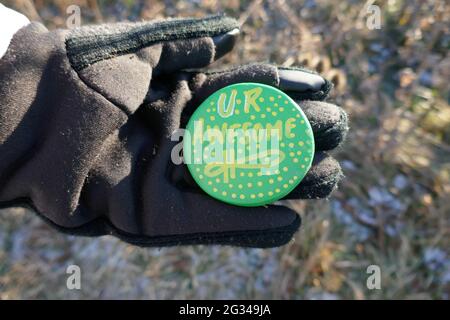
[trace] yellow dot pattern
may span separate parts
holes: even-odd
[[[244,123],[246,128],[265,129],[271,129],[278,128],[281,135],[279,142],[279,149],[282,162],[277,166],[264,170],[259,167],[237,165],[231,169],[218,166],[213,170],[204,163],[187,165],[197,183],[210,195],[226,202],[246,206],[267,204],[283,197],[293,190],[303,178],[310,166],[313,157],[314,147],[312,129],[301,111],[288,96],[271,87],[260,85],[263,89],[261,95],[254,100],[258,107],[248,104],[243,90],[239,89],[236,98],[232,114],[224,117],[218,112],[220,108],[218,104],[220,93],[226,93],[225,107],[228,105],[232,86],[221,89],[206,100],[197,110],[192,118],[196,117],[207,126],[220,129],[227,128],[242,128]],[[235,146],[232,155],[248,157],[253,149],[247,141],[245,145]],[[216,155],[214,150],[207,141],[203,146],[202,154],[191,157],[197,161]],[[192,134],[194,121],[190,121],[187,128]],[[261,144],[256,144],[257,151],[261,149]],[[249,86],[260,86],[256,84],[245,84]],[[191,148],[193,156],[195,148]],[[271,147],[269,142],[267,149]]]

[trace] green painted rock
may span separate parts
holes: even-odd
[[[286,196],[301,182],[311,165],[314,153],[314,140],[311,127],[302,110],[288,95],[273,87],[256,83],[240,83],[223,88],[216,92],[203,102],[192,116],[187,126],[183,144],[184,160],[197,184],[209,195],[221,201],[240,206],[259,206],[269,204]]]

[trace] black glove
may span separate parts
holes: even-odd
[[[171,162],[171,151],[176,143],[169,138],[174,129],[185,126],[195,108],[212,93],[221,88],[237,82],[259,82],[280,88],[300,103],[313,127],[317,151],[312,168],[298,187],[290,194],[289,198],[325,198],[335,187],[341,173],[338,163],[322,151],[333,149],[342,141],[347,129],[347,116],[340,108],[323,102],[332,85],[319,76],[301,69],[282,69],[266,64],[253,64],[215,73],[204,73],[191,70],[205,67],[233,48],[238,34],[238,26],[235,20],[221,15],[202,19],[178,19],[156,22],[96,26],[50,32],[40,24],[34,23],[22,29],[15,35],[7,52],[0,62],[0,207],[28,205],[59,230],[73,234],[95,236],[110,234],[137,245],[158,246],[185,244],[224,244],[258,247],[274,247],[288,242],[300,225],[300,218],[294,211],[279,205],[248,208],[229,205],[209,197],[196,186],[184,165],[176,165]]]

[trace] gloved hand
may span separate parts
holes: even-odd
[[[161,246],[185,244],[224,244],[257,247],[279,246],[289,241],[300,225],[300,218],[294,211],[279,205],[249,208],[229,205],[211,198],[196,186],[184,165],[176,165],[171,162],[171,152],[176,143],[169,138],[174,129],[185,126],[195,108],[212,93],[221,88],[237,82],[259,82],[280,88],[296,100],[304,110],[313,128],[317,151],[313,166],[302,182],[288,197],[307,199],[328,197],[341,175],[340,165],[323,151],[335,148],[343,139],[347,128],[347,116],[341,108],[323,102],[331,87],[330,83],[314,73],[300,69],[284,69],[268,64],[252,64],[225,71],[208,73],[192,70],[207,66],[231,50],[238,36],[238,25],[235,20],[220,15],[203,19],[177,19],[158,22],[126,23],[78,28],[74,30],[49,31],[37,22],[23,28],[15,35],[7,52],[0,62],[0,206],[30,205],[44,219],[61,231],[73,234],[95,236],[111,234],[131,243],[146,246]]]

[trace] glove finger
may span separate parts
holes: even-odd
[[[341,168],[338,162],[333,158],[324,152],[317,152],[314,157],[312,166],[300,184],[289,194],[284,199],[316,199],[328,197],[335,188],[336,188],[339,181],[343,176]]]
[[[215,72],[205,73],[205,77],[197,89],[197,95],[198,99],[203,100],[216,91],[232,84],[243,82],[253,82],[265,84],[277,87],[279,82],[277,69],[275,66],[267,64],[250,64],[237,67],[237,68]]]
[[[314,135],[316,151],[323,151],[335,149],[345,138],[348,130],[348,118],[346,112],[341,108],[335,105],[318,101],[311,101],[296,101],[303,110],[311,125]]]
[[[294,99],[299,101],[306,100],[324,100],[333,86],[330,82],[318,75],[304,69],[286,69],[267,64],[249,64],[232,69],[216,72],[205,73],[200,82],[197,76],[192,78],[198,81],[193,84],[193,88],[196,93],[196,97],[195,101],[198,105],[211,94],[218,90],[230,85],[241,82],[255,82],[270,85],[278,88],[290,95]]]
[[[208,37],[202,37],[183,40],[164,42],[162,45],[162,49],[159,62],[154,71],[154,75],[169,74],[179,70],[203,68],[225,55],[233,49],[237,41],[239,34],[239,29],[236,28],[228,32],[214,36]]]
[[[210,43],[210,51],[200,51],[206,54],[206,57],[198,57],[198,59],[211,62],[214,60],[215,51],[213,38],[223,35],[240,27],[235,19],[220,15],[199,19],[194,18],[172,19],[157,22],[123,23],[105,25],[81,27],[70,31],[66,40],[66,45],[69,58],[74,69],[79,71],[97,62],[115,57],[137,52],[141,50],[161,43],[169,52],[174,50],[180,52],[180,57],[186,60],[192,59],[195,68],[199,63],[189,54],[187,59],[184,50],[189,50],[192,46],[188,45],[189,41],[175,43],[179,40],[205,39],[205,41]],[[174,46],[166,45],[170,42],[175,42]],[[173,52],[167,56],[173,55],[177,58],[177,54]],[[165,61],[165,63],[173,63],[177,61]],[[198,45],[198,41],[193,41]],[[150,60],[154,62],[152,56]]]
[[[278,70],[275,66],[264,64],[254,64],[244,66],[231,70],[214,73],[210,73],[205,75],[199,74],[193,77],[194,81],[192,87],[198,86],[194,100],[183,110],[181,123],[185,127],[191,115],[198,105],[211,94],[220,89],[229,85],[241,82],[257,82],[278,87],[283,90],[288,88],[291,95],[294,93],[293,89],[296,88],[294,96],[308,96],[311,98],[317,98],[321,95],[325,95],[327,91],[323,87],[328,85],[324,79],[317,75],[309,73],[303,70]],[[296,101],[304,111],[312,126],[317,150],[330,150],[336,147],[344,140],[348,127],[348,118],[344,110],[334,105],[318,101],[296,99]],[[313,91],[314,86],[317,90]]]
[[[334,149],[345,139],[348,129],[348,117],[346,112],[341,108],[335,105],[323,102],[326,98],[332,87],[331,83],[319,75],[307,70],[296,68],[291,69],[279,68],[278,72],[280,77],[279,88],[292,97],[305,113],[312,127],[315,141],[316,151],[325,151]]]
[[[278,87],[295,100],[315,100],[322,101],[326,99],[332,88],[332,83],[327,80],[315,72],[302,68],[293,67],[291,68],[278,67],[279,82]]]

